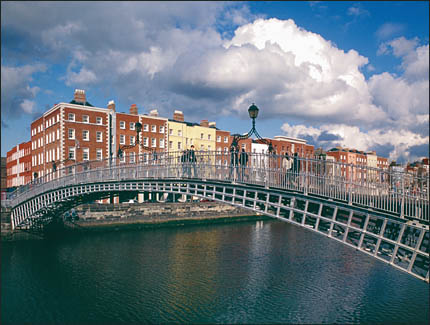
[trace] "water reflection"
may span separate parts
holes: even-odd
[[[427,284],[368,256],[318,234],[278,221],[260,221],[256,223],[243,223],[107,233],[65,238],[52,242],[31,242],[7,243],[2,246],[1,290],[2,324],[25,323],[59,324],[172,322],[191,323],[296,323],[427,322],[429,317],[429,296]]]

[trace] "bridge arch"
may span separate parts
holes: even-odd
[[[289,190],[272,188],[260,185],[207,179],[158,178],[123,178],[119,180],[102,180],[86,176],[87,181],[48,187],[36,195],[23,200],[12,209],[13,228],[38,227],[77,205],[116,194],[128,192],[141,193],[164,193],[199,197],[240,207],[275,218],[323,235],[369,255],[425,281],[429,282],[429,228],[407,223],[404,219],[343,202]]]

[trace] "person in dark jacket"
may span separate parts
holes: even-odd
[[[189,177],[191,177],[191,165],[193,168],[193,177],[198,177],[197,168],[196,169],[197,165],[196,167],[197,160],[194,148],[194,145],[191,145],[191,148],[188,153],[188,157],[190,165],[189,170]]]
[[[296,153],[295,151],[293,161],[293,170],[295,182],[297,182],[298,176],[299,178],[300,168],[300,162],[297,151]]]
[[[241,168],[240,169],[240,180],[243,181],[245,181],[244,180],[246,169],[248,162],[248,154],[244,151],[246,150],[242,148],[242,150],[239,157],[239,163]]]
[[[182,167],[182,177],[186,177],[184,176],[188,175],[188,166],[187,168],[188,162],[188,154],[186,150],[184,150],[181,155],[180,160]]]
[[[235,177],[234,171],[236,170],[236,176],[238,173],[238,152],[236,146],[231,146],[230,151],[231,155],[230,168],[229,179],[232,179],[232,177]]]

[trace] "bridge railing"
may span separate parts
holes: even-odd
[[[240,159],[240,153],[236,159],[229,152],[211,151],[196,151],[196,161],[190,161],[184,151],[141,155],[86,162],[67,166],[37,179],[8,195],[7,201],[14,205],[48,190],[79,183],[103,181],[108,180],[119,181],[127,179],[152,178],[195,178],[239,182],[291,190],[345,201],[352,204],[356,204],[426,221],[429,222],[429,178],[415,175],[370,167],[309,158],[292,158],[290,163],[285,163],[285,157],[271,154],[257,153],[247,153],[247,161]]]

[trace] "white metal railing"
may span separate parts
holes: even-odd
[[[135,157],[127,156],[122,159],[117,158],[73,164],[37,179],[9,194],[1,205],[14,206],[32,197],[49,190],[70,185],[110,180],[115,181],[130,179],[157,178],[197,178],[209,180],[229,181],[260,185],[302,192],[306,194],[314,194],[396,214],[402,217],[406,216],[428,222],[429,218],[429,175],[420,177],[406,173],[392,172],[388,170],[308,158],[291,157],[291,168],[285,168],[284,157],[270,154],[248,153],[247,163],[242,165],[239,152],[237,159],[230,153],[208,151],[195,153],[196,160],[192,163],[184,151],[152,154],[145,154]]]

